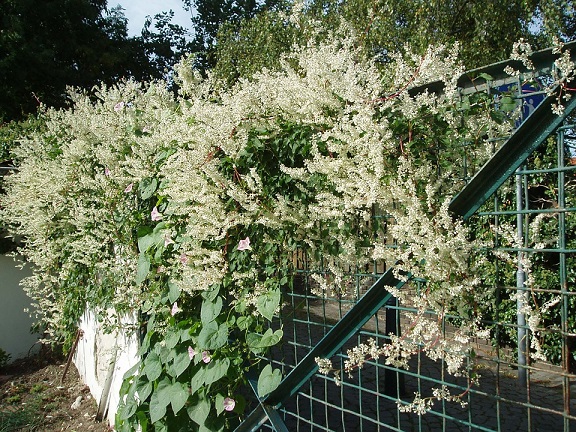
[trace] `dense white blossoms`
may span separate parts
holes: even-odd
[[[445,360],[450,374],[461,375],[470,337],[479,330],[475,320],[456,332],[457,339],[448,341],[439,321],[424,317],[429,310],[442,317],[449,311],[465,311],[479,281],[470,267],[470,257],[474,247],[464,226],[447,212],[448,201],[458,186],[451,172],[438,171],[436,146],[442,140],[431,133],[432,126],[441,131],[449,164],[458,164],[456,152],[450,153],[450,145],[472,141],[469,152],[477,162],[486,158],[489,145],[477,136],[481,130],[488,139],[504,134],[510,126],[494,122],[486,111],[463,119],[458,112],[457,79],[463,71],[457,57],[457,47],[430,47],[424,55],[397,54],[383,72],[373,62],[362,60],[352,37],[335,37],[324,44],[295,47],[279,71],[263,71],[225,90],[191,70],[192,58],[184,59],[175,72],[182,91],[175,99],[159,82],[143,86],[130,81],[99,89],[94,97],[72,93],[74,109],[47,112],[47,130],[22,143],[19,151],[20,171],[7,180],[7,195],[2,200],[2,218],[28,240],[22,251],[34,266],[35,274],[24,282],[53,338],[66,331],[86,302],[102,310],[111,306],[120,311],[140,307],[151,313],[149,300],[162,291],[159,274],[185,295],[209,289],[230,274],[232,306],[243,300],[254,315],[265,313],[261,299],[269,290],[258,271],[235,272],[228,261],[231,251],[244,254],[256,265],[269,262],[262,244],[274,242],[289,253],[288,239],[307,247],[310,267],[323,262],[324,273],[315,275],[318,296],[342,295],[346,288],[346,273],[351,266],[363,267],[375,261],[396,264],[398,278],[407,273],[427,281],[423,290],[393,291],[394,295],[414,307],[413,324],[402,339],[393,337],[390,344],[379,348],[374,340],[350,350],[346,368],[348,372],[381,355],[394,366],[407,367],[410,356],[422,349],[431,358]],[[300,160],[267,153],[266,143],[279,136]],[[436,80],[443,82],[445,92],[410,95],[408,89]],[[237,165],[254,157],[255,165],[264,155],[278,165],[270,172],[253,165],[242,171]],[[375,209],[386,219],[387,231],[374,237],[369,222]],[[279,173],[289,178],[292,196],[271,182]],[[284,127],[307,132],[305,141],[288,140]],[[412,407],[419,413],[426,410],[431,402],[417,397]],[[271,230],[284,230],[283,240],[263,235]],[[328,360],[318,360],[323,373],[332,370]],[[235,406],[231,398],[225,407]]]

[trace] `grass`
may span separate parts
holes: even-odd
[[[31,403],[19,405],[14,407],[0,410],[0,432],[12,432],[14,431],[25,432],[41,430],[44,422],[44,415],[40,407],[41,399],[37,398]]]

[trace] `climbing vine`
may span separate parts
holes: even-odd
[[[36,273],[25,281],[28,292],[36,302],[40,319],[51,341],[69,342],[83,309],[92,307],[110,328],[121,324],[114,318],[127,311],[138,314],[137,331],[142,331],[141,360],[126,376],[116,430],[178,430],[231,430],[242,418],[246,405],[242,391],[248,371],[259,370],[258,391],[262,397],[280,383],[281,371],[263,363],[260,355],[283,339],[282,329],[271,327],[282,304],[282,292],[293,285],[293,255],[298,250],[305,250],[311,267],[322,265],[326,273],[317,279],[316,295],[328,296],[342,293],[345,268],[378,260],[397,265],[398,277],[408,273],[427,280],[426,291],[413,300],[417,310],[410,336],[399,340],[387,354],[391,362],[401,365],[416,343],[425,346],[431,358],[446,358],[450,374],[463,373],[468,339],[479,331],[480,317],[470,316],[451,340],[446,340],[439,323],[424,316],[430,309],[442,316],[451,311],[470,311],[479,278],[470,267],[477,243],[470,240],[467,228],[448,213],[447,204],[461,183],[456,168],[461,166],[462,142],[472,143],[465,148],[466,156],[480,164],[490,153],[490,139],[507,134],[513,125],[507,118],[491,115],[490,98],[479,96],[460,98],[456,82],[463,69],[458,60],[458,47],[430,47],[425,55],[398,53],[384,70],[359,55],[353,38],[337,34],[323,44],[294,47],[279,71],[263,71],[227,89],[192,70],[193,58],[183,60],[175,72],[182,92],[175,99],[161,83],[139,84],[129,81],[110,87],[102,86],[92,95],[72,93],[73,110],[48,110],[45,129],[21,143],[16,152],[20,161],[19,172],[7,178],[7,195],[2,198],[2,219],[27,240],[20,250],[34,266]],[[386,238],[373,237],[368,222],[375,206],[392,220]],[[436,79],[443,83],[443,92],[411,94],[409,90]]]

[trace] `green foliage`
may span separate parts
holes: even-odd
[[[241,77],[250,77],[264,68],[274,68],[278,66],[279,59],[295,44],[303,43],[311,28],[306,32],[303,28],[287,23],[282,15],[274,11],[265,11],[250,19],[244,20],[239,23],[225,23],[219,28],[218,37],[218,43],[215,48],[213,72],[224,79],[230,84]]]
[[[552,213],[538,215],[530,214],[523,216],[526,241],[519,246],[510,235],[495,232],[492,227],[480,222],[480,218],[472,218],[469,225],[474,236],[483,238],[493,249],[523,247],[528,251],[524,259],[528,280],[526,284],[527,300],[531,313],[538,317],[538,328],[545,331],[531,332],[530,337],[535,339],[547,361],[557,365],[563,365],[562,346],[566,345],[573,352],[574,341],[569,337],[563,340],[560,334],[564,314],[565,325],[569,328],[576,327],[576,301],[571,294],[560,300],[562,286],[559,253],[552,251],[559,247],[558,238],[565,235],[567,244],[574,245],[574,227],[576,223],[576,216],[572,211],[564,214],[564,233],[560,232],[559,216]],[[518,311],[516,281],[518,263],[517,253],[505,260],[493,254],[478,267],[487,287],[491,288],[486,295],[496,299],[495,302],[479,302],[478,306],[491,329],[492,344],[500,347],[516,348],[518,333],[515,325],[502,325],[502,323],[516,323]],[[533,211],[545,211],[557,205],[558,199],[558,174],[552,171],[558,163],[557,141],[551,137],[526,160],[526,169],[543,170],[526,177],[523,205]],[[514,177],[498,191],[499,210],[512,212],[508,215],[499,215],[498,222],[504,226],[516,226],[516,181]],[[568,197],[573,196],[573,183],[569,180],[561,186]],[[574,258],[567,254],[565,267],[570,270],[574,264]],[[568,361],[569,370],[576,370],[576,361],[571,355]],[[493,209],[493,202],[488,202],[483,210]],[[568,270],[567,275],[570,284],[574,273]],[[536,349],[532,345],[530,352],[535,355]],[[567,159],[572,151],[566,148]],[[547,248],[549,252],[541,252],[541,248]]]
[[[23,407],[19,404],[21,397],[19,396],[14,396],[6,399],[6,403],[16,404],[20,405],[19,409],[14,409],[10,407],[0,408],[0,432],[10,432],[20,430],[27,430],[41,429],[45,427],[45,415],[41,400],[35,400],[34,403],[28,404]]]
[[[102,82],[110,84],[120,79],[132,77],[141,80],[165,77],[165,68],[173,66],[187,47],[184,37],[185,30],[171,23],[169,12],[156,16],[152,30],[152,21],[147,23],[142,36],[129,38],[127,34],[127,21],[120,7],[107,8],[106,0],[56,0],[41,2],[31,0],[3,1],[0,7],[0,91],[2,97],[0,104],[0,123],[25,119],[27,115],[35,113],[40,105],[61,107],[68,106],[70,101],[65,98],[68,85],[88,90]]]
[[[249,19],[262,12],[281,6],[286,0],[183,0],[186,8],[192,12],[192,24],[194,28],[194,39],[192,43],[193,51],[197,54],[196,66],[205,71],[212,68],[216,63],[219,55],[217,51],[220,44],[218,33],[220,28],[225,25],[232,31],[244,20]]]
[[[163,78],[167,78],[167,71],[172,70],[175,65],[185,53],[194,52],[196,49],[193,43],[189,41],[190,36],[190,32],[183,27],[172,23],[174,15],[173,11],[156,14],[154,18],[148,17],[141,32],[141,36],[133,39],[134,43],[138,43],[143,49],[144,57],[140,60],[144,69],[144,73],[134,74],[134,70],[132,76],[139,79]],[[143,74],[148,72],[148,76]]]
[[[28,139],[32,134],[42,130],[45,123],[45,120],[41,114],[36,116],[29,116],[25,119],[20,121],[13,121],[6,123],[0,125],[0,163],[11,161],[11,162],[18,163],[14,159],[14,151],[21,140]]]
[[[7,353],[7,352],[0,348],[0,371],[6,366],[7,366],[10,361],[11,357],[11,355]]]
[[[544,48],[551,45],[553,36],[563,36],[565,41],[572,39],[574,22],[574,7],[571,1],[567,6],[558,1],[518,0],[503,2],[488,2],[482,1],[454,2],[439,0],[425,2],[397,0],[378,1],[368,0],[319,0],[310,2],[292,1],[279,10],[265,10],[253,16],[235,17],[230,24],[220,25],[216,38],[214,70],[217,75],[231,83],[240,77],[249,78],[263,67],[276,69],[283,54],[289,52],[294,44],[304,44],[328,31],[337,29],[342,19],[350,25],[350,31],[356,34],[364,54],[368,57],[376,57],[380,62],[387,63],[391,60],[390,54],[397,52],[406,44],[419,53],[423,53],[430,45],[459,43],[461,47],[461,57],[468,70],[509,58],[511,45],[521,38],[528,40],[537,48]]]
[[[144,335],[138,365],[126,374],[116,426],[119,431],[144,430],[232,430],[245,413],[246,374],[259,374],[258,392],[263,395],[275,390],[282,374],[261,360],[264,353],[282,341],[283,332],[275,317],[282,306],[282,293],[293,285],[295,252],[305,254],[313,283],[312,296],[340,296],[347,291],[346,274],[350,268],[369,268],[375,262],[396,263],[399,270],[427,280],[427,293],[418,298],[418,318],[426,324],[412,327],[407,337],[434,344],[444,336],[441,321],[428,319],[428,312],[460,311],[467,314],[459,339],[445,344],[465,356],[464,338],[476,336],[477,269],[484,263],[466,229],[448,213],[447,203],[459,185],[463,158],[482,164],[489,140],[510,132],[511,120],[506,116],[494,118],[491,98],[486,95],[459,99],[454,78],[461,69],[455,49],[431,46],[424,58],[411,52],[393,56],[393,64],[382,66],[363,59],[356,39],[338,33],[309,46],[296,48],[277,71],[263,71],[227,90],[214,77],[204,80],[187,68],[192,60],[179,65],[177,79],[183,91],[176,98],[160,84],[140,85],[130,81],[98,88],[92,97],[79,93],[70,94],[74,110],[48,110],[46,127],[16,149],[20,170],[7,180],[7,195],[1,198],[2,215],[15,233],[27,236],[21,250],[34,265],[35,274],[24,282],[30,294],[38,302],[48,335],[58,341],[68,341],[85,306],[102,312],[100,318],[110,327],[121,325],[109,311],[138,313]],[[446,94],[424,93],[414,98],[407,89],[433,79],[443,80]],[[395,347],[399,362],[428,349],[410,344]],[[464,363],[450,356],[450,373],[460,372]],[[383,216],[375,228],[370,224],[375,209]]]

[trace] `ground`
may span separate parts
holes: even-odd
[[[66,358],[45,352],[38,355],[19,360],[0,370],[0,432],[52,432],[61,431],[80,432],[89,431],[100,432],[111,431],[106,422],[96,422],[97,403],[91,396],[88,388],[80,380],[76,368],[71,364],[62,382],[66,364]],[[72,407],[74,403],[82,397],[78,407]]]

